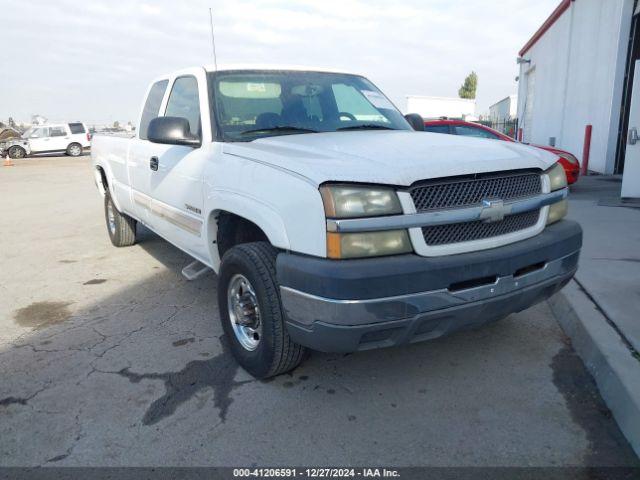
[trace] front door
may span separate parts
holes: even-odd
[[[640,59],[635,64],[633,85],[628,125],[629,129],[627,133],[627,142],[625,154],[624,167],[621,196],[628,198],[640,198]]]
[[[150,89],[141,117],[137,138],[132,140],[129,151],[129,173],[131,185],[131,199],[137,217],[159,234],[200,260],[208,257],[206,240],[202,178],[205,166],[211,159],[213,149],[206,75],[204,69],[194,67],[168,79],[156,82]],[[157,116],[170,116],[186,118],[189,122],[191,132],[202,140],[202,146],[198,148],[176,145],[159,144],[150,142],[147,137],[148,123]]]
[[[157,168],[150,170],[149,183],[150,195],[152,199],[151,215],[155,217],[153,223],[159,233],[197,258],[207,258],[203,211],[203,188],[202,181],[204,168],[210,157],[210,128],[203,128],[203,118],[209,115],[208,109],[201,111],[202,99],[207,98],[206,79],[203,71],[177,76],[171,85],[163,116],[186,118],[189,122],[191,133],[202,140],[203,146],[199,148],[176,145],[157,145],[154,156],[157,160]],[[202,135],[208,130],[208,135]]]
[[[29,146],[32,153],[43,152],[53,150],[50,146],[49,127],[37,127],[31,134],[29,138]]]

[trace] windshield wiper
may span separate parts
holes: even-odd
[[[377,129],[392,130],[396,130],[394,128],[382,125],[376,124],[361,124],[359,125],[349,126],[337,128],[338,131],[345,130],[356,130],[360,129],[362,130]]]
[[[288,131],[292,132],[309,133],[320,133],[316,130],[311,129],[292,126],[275,126],[277,127],[260,128],[256,129],[248,130],[241,132],[242,135],[255,133],[268,132],[284,132]]]

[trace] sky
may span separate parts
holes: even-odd
[[[28,121],[36,113],[51,120],[79,120],[91,124],[136,121],[146,87],[153,78],[173,70],[213,63],[208,8],[213,10],[217,58],[219,64],[246,63],[300,65],[332,68],[362,74],[372,80],[404,112],[407,95],[455,96],[466,75],[473,70],[478,74],[477,113],[488,112],[488,106],[517,91],[517,53],[557,5],[559,0],[425,0],[388,1],[368,0],[147,0],[36,0],[22,1],[0,0],[2,15],[3,61],[0,70],[0,120]]]

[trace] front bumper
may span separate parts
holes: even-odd
[[[277,269],[288,331],[294,341],[317,350],[336,352],[348,352],[432,339],[458,330],[478,326],[525,309],[549,297],[567,283],[576,271],[583,233],[577,223],[565,220],[548,227],[540,234],[526,240],[490,250],[438,257],[423,257],[412,255],[367,259],[336,261],[283,253],[278,256]]]

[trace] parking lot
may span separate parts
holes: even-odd
[[[343,356],[315,353],[293,373],[262,383],[240,370],[227,352],[217,314],[215,275],[189,283],[179,274],[190,258],[146,229],[139,244],[123,249],[112,248],[106,233],[102,203],[93,183],[89,156],[24,159],[0,171],[0,464],[7,466],[65,465],[119,466],[344,465],[357,465],[508,466],[638,466],[638,461],[607,410],[590,378],[545,303],[482,329],[426,343]]]

